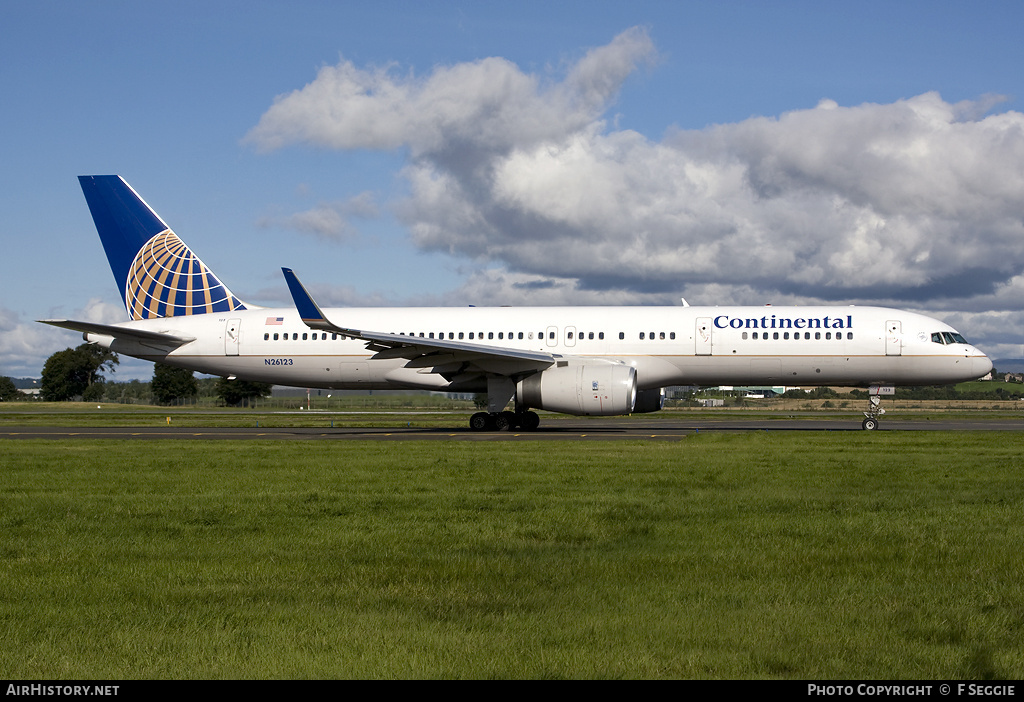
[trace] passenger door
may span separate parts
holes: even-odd
[[[226,356],[235,356],[239,355],[240,332],[240,319],[231,319],[226,322],[224,341],[224,351]]]
[[[901,322],[898,320],[890,320],[886,322],[886,355],[891,356],[899,356],[902,352],[902,337]]]
[[[704,317],[696,319],[695,340],[695,355],[712,355],[712,332],[713,326],[711,317]]]

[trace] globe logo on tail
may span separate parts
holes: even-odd
[[[126,284],[126,307],[133,320],[212,313],[245,309],[244,304],[232,295],[216,276],[171,230],[167,229],[151,238],[137,253],[129,269]]]

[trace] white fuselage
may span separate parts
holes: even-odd
[[[614,361],[634,366],[639,389],[684,385],[753,384],[808,386],[833,385],[920,385],[952,383],[981,377],[992,368],[988,358],[944,323],[916,313],[878,307],[675,307],[373,308],[324,310],[328,317],[350,328],[506,348],[542,351],[558,357]],[[460,380],[456,374],[437,372],[446,359],[442,353],[435,364],[413,363],[401,357],[374,357],[366,342],[307,328],[294,308],[262,309],[134,321],[118,325],[196,338],[174,349],[89,333],[85,337],[127,355],[189,368],[200,372],[297,387],[349,389],[417,389],[476,391],[487,389],[484,379]],[[510,374],[509,368],[495,368],[494,373]]]

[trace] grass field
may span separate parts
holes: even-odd
[[[771,433],[692,436],[678,443],[515,443],[429,442],[384,443],[11,441],[0,446],[0,665],[7,678],[668,678],[1021,678],[1024,674],[1024,488],[1024,437],[1017,433]]]

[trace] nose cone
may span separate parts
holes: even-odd
[[[978,351],[977,355],[970,357],[972,372],[975,378],[984,376],[991,372],[993,368],[993,363],[986,355]]]

